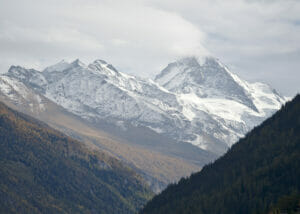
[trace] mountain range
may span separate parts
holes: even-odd
[[[87,66],[78,60],[71,63],[62,61],[55,65],[48,67],[41,72],[31,69],[27,69],[17,66],[12,66],[4,76],[14,81],[21,82],[35,92],[41,94],[62,107],[80,117],[94,123],[104,120],[125,130],[130,126],[137,127],[144,127],[152,130],[159,134],[165,135],[177,141],[189,142],[203,149],[220,155],[248,131],[280,108],[286,100],[267,84],[246,82],[231,72],[215,58],[206,58],[203,63],[195,57],[188,57],[169,64],[160,74],[156,76],[155,81],[143,79],[117,71],[113,66],[102,60],[97,60]]]
[[[97,60],[87,65],[78,60],[71,63],[63,61],[39,71],[18,66],[11,66],[7,73],[0,75],[0,99],[16,109],[29,114],[41,120],[73,137],[84,141],[92,147],[104,150],[130,165],[142,174],[157,193],[169,183],[198,170],[207,163],[212,161],[225,152],[240,138],[246,133],[276,111],[286,102],[286,98],[280,95],[268,85],[261,83],[249,83],[231,72],[217,59],[210,57],[200,59],[196,57],[186,57],[169,64],[154,80],[141,78],[120,72],[110,64],[102,60]]]

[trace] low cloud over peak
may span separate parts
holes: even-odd
[[[232,69],[249,80],[262,80],[270,83],[286,94],[294,94],[299,90],[296,80],[300,79],[299,69],[300,63],[300,2],[289,0],[284,1],[214,0],[192,1],[168,0],[164,1],[150,0],[126,0],[122,1],[94,0],[39,1],[33,0],[24,1],[10,0],[0,0],[0,43],[1,47],[0,54],[1,59],[0,66],[1,72],[5,72],[11,64],[19,64],[40,69],[63,59],[71,60],[78,57],[84,61],[90,61],[96,58],[102,58],[107,60],[123,71],[141,76],[152,77],[171,61],[179,57],[194,55],[199,56],[212,55],[219,58]]]

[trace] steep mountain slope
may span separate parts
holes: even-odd
[[[231,73],[219,62],[213,58],[205,58],[203,65],[194,57],[189,57],[170,64],[156,78],[156,82],[142,79],[119,72],[111,65],[102,60],[97,60],[87,66],[78,60],[71,63],[63,61],[47,68],[43,72],[12,66],[5,77],[20,81],[33,90],[41,94],[76,115],[110,132],[117,134],[131,142],[141,145],[144,139],[143,137],[136,139],[136,133],[145,133],[150,139],[154,135],[158,135],[158,141],[162,136],[173,142],[175,148],[177,142],[189,142],[204,150],[212,152],[219,155],[223,153],[235,142],[254,126],[261,122],[284,103],[286,100],[268,86],[260,83],[250,84]],[[155,145],[149,145],[154,142],[145,143],[153,149],[164,142],[161,141]],[[103,121],[107,124],[104,128]]]
[[[253,130],[231,148],[227,153],[212,164],[205,166],[199,173],[193,174],[189,179],[182,179],[177,185],[170,185],[167,189],[157,196],[152,199],[141,212],[149,214],[170,213],[174,214],[178,213],[182,214],[187,213],[208,213],[212,214],[217,213],[268,213],[275,204],[281,203],[286,196],[291,196],[293,204],[300,200],[300,183],[299,183],[300,171],[300,95],[297,95],[292,101],[287,103],[282,109]],[[285,204],[280,207],[287,208]],[[292,207],[297,208],[296,203]],[[289,202],[285,199],[285,203]]]
[[[126,167],[119,161],[111,157],[106,154],[89,150],[81,143],[66,136],[50,128],[46,125],[28,116],[14,111],[0,103],[0,145],[1,149],[0,158],[0,213],[133,213],[151,197],[152,193],[139,176],[132,170]]]
[[[193,127],[191,134],[194,137],[189,141],[202,148],[212,151],[224,151],[220,145],[220,141],[226,144],[226,148],[234,143],[247,132],[260,123],[274,112],[279,109],[286,100],[267,85],[262,83],[249,83],[241,79],[230,71],[216,59],[210,57],[200,60],[195,57],[184,58],[168,65],[155,79],[161,86],[178,95],[178,101],[182,106],[182,111],[185,116],[190,119]]]
[[[101,122],[101,128],[97,127],[93,124],[69,112],[65,109],[59,106],[30,87],[26,86],[20,81],[4,75],[0,77],[0,101],[4,102],[12,108],[32,116],[47,123],[54,128],[59,130],[66,134],[83,142],[91,148],[96,150],[100,148],[132,168],[141,175],[151,187],[154,192],[158,192],[165,188],[169,183],[178,181],[181,177],[185,177],[198,170],[206,163],[216,157],[212,155],[208,156],[200,150],[195,150],[194,147],[188,147],[183,144],[176,144],[172,147],[171,140],[160,137],[154,132],[150,130],[147,138],[147,133],[141,129],[138,133],[143,133],[138,139],[137,129],[132,130],[132,134],[138,142],[148,143],[155,146],[141,146],[125,140],[128,135],[128,130],[124,131],[107,125],[105,121]],[[122,133],[126,134],[122,138]]]
[[[47,102],[44,96],[40,96],[42,95],[36,93],[31,89],[27,87],[21,82],[15,78],[11,78],[5,75],[0,75],[0,98],[1,100],[12,104],[13,105],[17,106],[21,106],[25,109],[30,113],[39,113],[45,111],[45,107],[44,103]]]

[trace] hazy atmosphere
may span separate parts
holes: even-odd
[[[0,0],[0,152],[0,213],[36,214],[51,213],[150,214],[250,214],[257,213],[280,214],[300,214],[300,0],[93,0]]]
[[[219,0],[195,1],[166,0],[162,1],[152,0],[125,0],[121,1],[89,0],[71,0],[59,1],[55,0],[33,1],[0,0],[0,73],[6,72],[10,65],[20,65],[29,68],[41,69],[64,59],[71,62],[77,58],[88,64],[96,59],[104,59],[121,71],[144,77],[152,77],[173,60],[188,55],[195,55],[200,56],[211,55],[218,58],[234,72],[246,79],[252,81],[262,81],[270,84],[284,95],[292,96],[299,92],[300,68],[300,1],[286,0],[263,1],[257,0],[231,0],[223,1]]]

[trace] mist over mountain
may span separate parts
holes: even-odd
[[[196,0],[124,0],[120,1],[98,0],[74,0],[68,1],[50,0],[36,1],[0,0],[0,207],[0,214],[21,213],[46,213],[129,214],[134,213],[177,214],[300,214],[298,131],[298,107],[299,95],[292,101],[293,96],[300,93],[300,1],[242,0]]]

